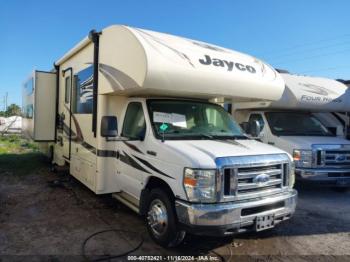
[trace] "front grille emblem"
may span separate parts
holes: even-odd
[[[346,156],[342,154],[339,154],[335,156],[335,161],[338,162],[344,162],[346,160]]]
[[[262,173],[264,174],[260,174],[256,176],[253,180],[253,182],[259,185],[260,186],[267,184],[270,178],[269,175]]]

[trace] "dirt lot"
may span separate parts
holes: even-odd
[[[27,152],[0,155],[0,261],[24,260],[45,261],[83,261],[87,258],[80,255],[84,252],[91,259],[107,259],[106,255],[115,255],[137,246],[143,237],[143,244],[131,255],[199,255],[210,254],[219,260],[232,261],[242,260],[277,261],[287,260],[302,261],[350,261],[350,192],[340,193],[325,188],[311,187],[299,188],[299,201],[296,214],[292,219],[272,230],[254,234],[244,234],[228,238],[216,238],[187,236],[183,245],[175,249],[166,250],[154,244],[148,235],[140,217],[108,196],[96,196],[77,181],[61,173],[56,174],[49,172],[49,166],[39,154]],[[93,237],[86,242],[84,251],[82,249],[83,242],[93,233],[109,229],[120,229],[124,231],[102,233]],[[58,185],[51,182],[58,179],[64,181]]]

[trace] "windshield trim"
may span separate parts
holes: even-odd
[[[217,107],[221,110],[223,110],[232,117],[225,109],[220,106],[220,105],[203,100],[180,98],[179,99],[173,98],[149,98],[151,99],[146,99],[147,111],[151,127],[151,129],[155,138],[159,140],[163,140],[164,139],[163,138],[155,129],[153,118],[151,115],[152,110],[150,108],[150,104],[154,101],[169,101],[188,102],[192,102],[197,103],[206,104]],[[164,140],[214,140],[233,139],[247,139],[247,138],[241,128],[238,124],[239,123],[235,122],[239,128],[241,134],[234,136],[235,135],[230,136],[231,138],[226,138],[230,137],[228,135],[223,135],[222,138],[220,136],[214,135],[209,135],[213,137],[213,138],[206,137],[203,135],[197,134],[199,135],[177,136],[169,136],[165,135]],[[233,121],[235,121],[234,118]]]

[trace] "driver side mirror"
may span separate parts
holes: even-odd
[[[117,118],[114,116],[103,116],[101,120],[101,136],[106,138],[117,137],[118,133],[117,124]]]
[[[250,121],[249,124],[249,134],[253,137],[259,137],[261,131],[261,127],[259,122],[256,120],[252,121]]]

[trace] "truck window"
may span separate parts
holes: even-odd
[[[142,107],[142,104],[138,102],[131,102],[128,106],[125,117],[122,132],[122,136],[130,139],[137,140],[141,137],[143,137],[145,133],[146,130],[146,126],[144,114]]]
[[[271,131],[274,135],[281,136],[334,136],[317,118],[310,113],[306,112],[267,112],[265,114],[270,127]]]
[[[73,98],[74,100],[73,109],[74,113],[81,114],[92,114],[93,108],[93,66],[90,66],[78,72],[75,76],[74,94]]]
[[[249,118],[249,122],[254,121],[258,121],[260,125],[260,131],[262,131],[264,127],[265,124],[263,118],[261,114],[251,114]]]
[[[71,76],[65,78],[65,102],[67,105],[70,101],[71,84],[71,79],[70,77]]]
[[[149,99],[147,102],[151,123],[155,136],[159,139],[168,139],[179,140],[186,139],[190,140],[213,139],[246,139],[238,125],[228,113],[221,106],[203,101],[199,101],[162,99]]]

